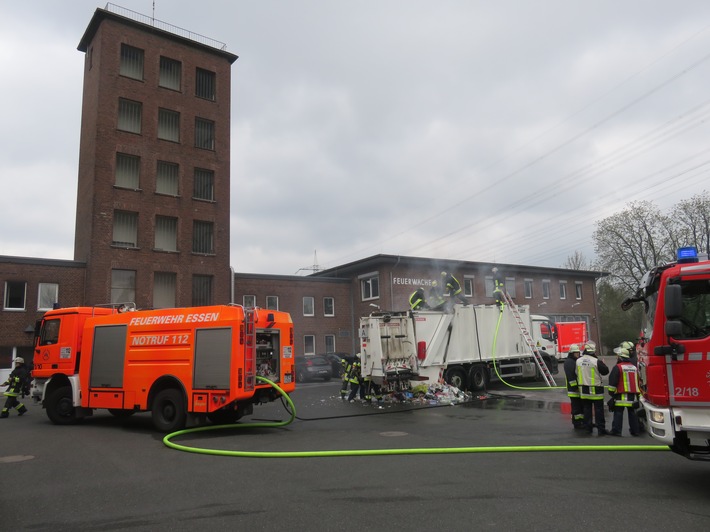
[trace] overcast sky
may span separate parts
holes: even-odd
[[[594,222],[624,209],[633,200],[651,200],[663,210],[708,188],[710,161],[710,3],[706,0],[556,1],[534,0],[342,0],[207,0],[195,1],[156,0],[154,18],[222,42],[239,57],[232,67],[231,265],[240,272],[307,275],[316,263],[322,269],[381,253],[400,255],[559,267],[577,250],[592,260]],[[106,6],[89,0],[0,2],[0,177],[2,184],[0,255],[72,259],[73,252],[84,55],[76,48],[96,8]],[[118,5],[149,16],[154,12],[152,0],[121,0]]]

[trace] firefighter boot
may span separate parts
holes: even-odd
[[[0,418],[6,418],[9,416],[9,412],[7,409],[3,409],[1,413],[0,414]]]
[[[21,416],[27,412],[27,409],[24,404],[23,405],[22,404],[18,410],[18,416]]]

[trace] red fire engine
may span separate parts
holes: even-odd
[[[653,268],[644,277],[636,294],[622,303],[622,309],[627,310],[636,302],[643,302],[645,310],[642,336],[638,348],[639,380],[642,392],[641,402],[645,411],[649,431],[652,437],[668,445],[675,452],[693,460],[710,460],[710,262],[706,257],[700,262],[696,248],[680,248],[676,262]]]

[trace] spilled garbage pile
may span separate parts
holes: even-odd
[[[471,394],[463,391],[454,386],[446,384],[437,383],[433,384],[420,384],[406,391],[383,392],[376,400],[374,396],[371,400],[353,401],[349,402],[361,402],[366,404],[371,403],[376,405],[389,404],[436,405],[453,405],[470,401],[473,398]]]

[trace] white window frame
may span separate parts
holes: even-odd
[[[58,301],[59,283],[45,283],[41,282],[38,284],[37,311],[44,311],[51,310]]]
[[[272,295],[267,295],[266,298],[266,309],[269,310],[279,310],[279,300],[278,296]]]
[[[256,296],[254,295],[244,295],[243,298],[243,306],[246,308],[252,308],[256,307]]]
[[[325,353],[332,353],[336,352],[336,336],[333,334],[326,334],[325,336],[324,334],[325,348]]]
[[[559,286],[560,300],[566,300],[567,298],[567,281],[559,281]]]
[[[525,278],[524,281],[524,298],[527,299],[532,299],[533,297],[534,290],[533,289],[533,279]]]
[[[315,298],[312,296],[303,296],[302,303],[303,301],[303,316],[308,317],[315,316]],[[310,306],[310,309],[307,307]]]
[[[547,300],[550,299],[551,281],[548,279],[543,279],[542,282],[542,295],[543,299]]]
[[[304,356],[315,355],[315,335],[303,335],[303,344],[304,350],[303,352]],[[310,342],[310,348],[308,347]]]
[[[505,289],[508,294],[512,299],[516,299],[516,278],[514,277],[506,277],[505,280]]]
[[[582,300],[583,298],[583,283],[579,281],[575,281],[575,296],[576,300]]]
[[[327,296],[323,298],[323,308],[324,316],[329,317],[334,317],[335,315],[335,302],[333,297]],[[328,306],[329,306],[328,302],[330,302],[330,306],[331,310],[332,311],[328,312]]]
[[[470,276],[464,275],[464,297],[474,297],[475,290],[475,286],[474,282],[475,276]]]
[[[370,301],[379,299],[380,295],[379,286],[379,272],[371,272],[371,273],[360,275],[358,278],[360,282],[361,294],[361,301]],[[369,295],[365,294],[369,291]]]
[[[4,304],[3,306],[4,310],[15,311],[24,311],[26,306],[27,294],[27,281],[6,281],[4,288]],[[10,291],[8,287],[9,284],[18,285],[19,287],[20,283],[23,287],[22,302],[22,307],[17,307],[9,306],[9,299]]]

